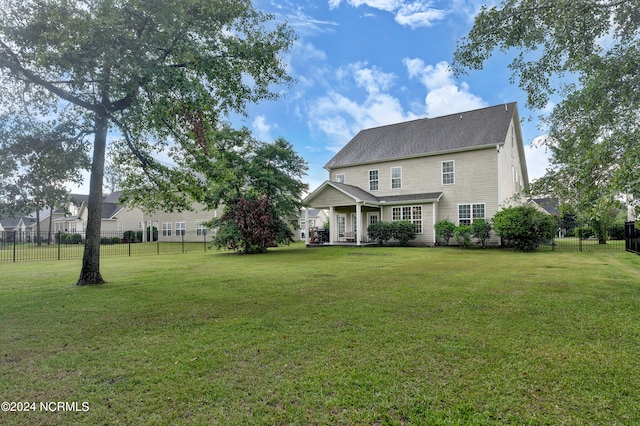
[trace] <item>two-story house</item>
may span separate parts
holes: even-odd
[[[447,218],[456,224],[470,224],[477,219],[490,220],[496,212],[511,202],[516,194],[528,188],[528,177],[517,103],[510,103],[434,118],[427,118],[362,130],[324,166],[329,171],[329,178],[303,200],[311,209],[329,209],[330,243],[353,241],[356,245],[367,241],[366,230],[369,224],[379,221],[409,220],[415,225],[417,233],[416,244],[431,245],[436,243],[434,226],[437,221]]]

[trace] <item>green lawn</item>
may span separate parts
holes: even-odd
[[[108,283],[102,286],[74,287],[80,267],[79,260],[0,264],[0,401],[59,402],[77,403],[78,412],[60,411],[0,412],[0,425],[89,424],[93,425],[324,424],[640,424],[640,257],[629,253],[512,252],[496,250],[436,248],[330,248],[308,249],[296,245],[253,257],[214,252],[103,259],[101,272]]]

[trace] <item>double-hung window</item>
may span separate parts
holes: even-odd
[[[186,232],[186,222],[177,222],[175,223],[176,235],[180,236],[184,236]]]
[[[206,235],[206,228],[203,224],[202,222],[198,221],[196,223],[196,235],[199,236]]]
[[[473,222],[479,220],[486,220],[486,208],[484,203],[478,203],[476,204],[460,204],[458,207],[458,219],[459,225],[469,225]]]
[[[400,167],[392,167],[391,170],[391,188],[394,189],[398,189],[402,188],[402,168]]]
[[[379,189],[379,171],[377,170],[370,170],[369,173],[369,190],[374,191]]]
[[[455,179],[454,162],[453,160],[449,161],[442,161],[442,185],[450,185],[455,183]]]
[[[163,222],[162,225],[162,236],[171,236],[172,234],[172,223],[170,222]]]

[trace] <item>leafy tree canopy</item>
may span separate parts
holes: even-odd
[[[250,0],[187,0],[175,1],[153,0],[93,0],[80,2],[73,0],[0,0],[0,102],[8,107],[25,108],[44,114],[51,114],[61,107],[74,108],[84,113],[87,121],[91,122],[95,132],[86,233],[87,237],[79,284],[103,283],[99,269],[101,200],[107,133],[115,125],[148,172],[159,164],[135,143],[139,141],[158,143],[190,126],[196,135],[199,121],[216,122],[230,112],[245,113],[246,103],[277,98],[272,86],[290,82],[280,53],[289,49],[293,41],[292,31],[287,25],[274,23],[272,16],[255,10]],[[179,144],[168,149],[184,149],[187,145]]]
[[[562,197],[592,218],[611,208],[614,199],[622,194],[631,195],[637,204],[640,199],[640,168],[636,167],[640,158],[640,122],[637,112],[640,106],[640,5],[636,0],[504,0],[499,7],[483,7],[470,33],[461,40],[455,53],[454,69],[458,74],[468,69],[481,69],[484,63],[497,50],[517,53],[510,66],[513,78],[528,95],[528,106],[537,109],[546,108],[552,95],[560,95],[563,99],[543,122],[548,135],[542,142],[552,153],[551,167],[545,179],[532,185],[532,191],[542,194],[552,193]]]

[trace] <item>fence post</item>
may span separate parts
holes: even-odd
[[[184,253],[185,252],[184,247],[184,234],[182,230],[181,232],[181,239],[182,253]]]
[[[161,254],[160,253],[160,242],[159,235],[156,241],[157,241],[157,255]]]
[[[16,262],[16,232],[17,231],[13,230],[13,262]]]
[[[128,242],[128,256],[131,257],[131,238],[129,238],[127,240]],[[132,235],[130,234],[129,234],[129,237]]]
[[[203,240],[204,252],[206,253],[207,246],[206,239],[206,229],[203,229]]]
[[[578,239],[579,239],[579,252],[582,252],[582,235],[580,235]]]

